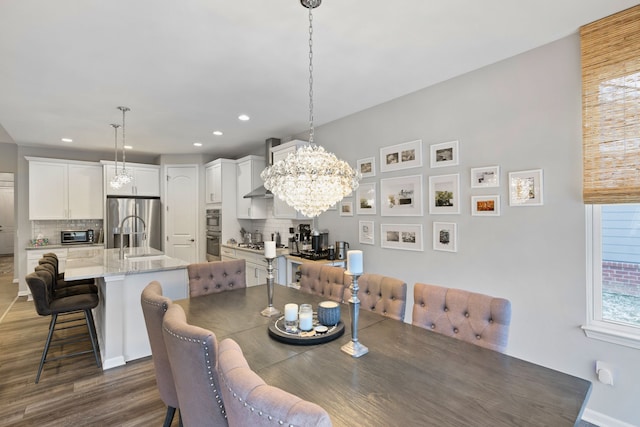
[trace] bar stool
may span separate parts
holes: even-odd
[[[71,284],[74,282],[68,282],[67,286],[61,287],[55,286],[51,286],[52,298],[58,298],[89,293],[97,294],[98,290],[96,284]],[[47,262],[44,262],[35,267],[34,271],[46,271],[50,274],[52,283],[54,283],[55,271],[54,266]]]
[[[38,384],[44,363],[60,359],[93,352],[97,366],[101,368],[101,360],[98,351],[98,346],[94,321],[91,310],[97,306],[99,301],[97,294],[92,293],[56,298],[52,297],[52,277],[49,271],[37,271],[27,275],[26,280],[31,292],[37,313],[42,316],[51,316],[48,336],[44,347],[35,382]],[[51,344],[68,344],[83,341],[88,339],[79,334],[52,339],[55,331],[63,331],[80,327],[86,325],[93,350],[79,351],[69,354],[47,359],[47,355]],[[78,323],[78,318],[59,320],[59,315],[84,312],[84,322]]]
[[[46,253],[39,261],[39,265],[46,264],[51,264],[54,268],[54,275],[53,290],[56,291],[60,289],[65,288],[69,286],[84,285],[89,285],[92,292],[97,293],[98,289],[94,282],[94,279],[85,279],[69,281],[64,280],[64,274],[59,272],[59,261],[55,253]]]

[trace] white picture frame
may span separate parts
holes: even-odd
[[[340,206],[339,210],[340,216],[353,216],[353,203],[351,199],[344,199],[340,202]]]
[[[461,199],[460,195],[459,174],[449,174],[447,175],[429,176],[429,214],[460,214],[460,205]]]
[[[381,247],[384,248],[404,250],[415,251],[423,251],[423,239],[422,224],[381,224],[380,230],[381,236]]]
[[[433,250],[451,252],[457,252],[457,224],[448,222],[433,222]]]
[[[371,183],[361,183],[356,191],[356,197],[355,201],[356,207],[356,213],[359,215],[375,215],[377,212],[376,182]]]
[[[384,147],[380,149],[380,154],[381,164],[380,168],[381,172],[387,172],[423,166],[422,165],[422,140],[416,140],[395,145]]]
[[[481,196],[471,196],[471,211],[472,216],[500,216],[500,195],[485,195]]]
[[[361,174],[363,178],[375,177],[376,173],[375,157],[370,157],[366,158],[357,160],[357,169]]]
[[[491,188],[500,186],[500,166],[491,166],[489,167],[485,167],[471,168],[470,174],[471,176],[471,188]]]
[[[543,169],[533,169],[535,170],[518,171],[509,173],[509,205],[514,207],[531,206],[539,206],[543,205]]]
[[[451,166],[455,166],[459,164],[459,142],[457,140],[436,144],[432,144],[430,147],[430,168],[438,168]]]
[[[381,216],[422,216],[423,212],[422,181],[424,176],[420,175],[414,175],[401,177],[382,179],[380,180],[381,192],[381,201],[380,206]]]
[[[375,245],[375,232],[374,225],[375,227],[374,221],[359,221],[359,243],[369,245]]]

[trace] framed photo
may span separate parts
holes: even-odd
[[[458,141],[447,142],[438,144],[434,144],[430,146],[430,164],[431,168],[437,168],[441,167],[454,166],[459,164],[459,150]]]
[[[381,216],[422,216],[423,212],[422,189],[422,175],[409,176],[394,178],[380,179],[381,191]]]
[[[374,221],[359,221],[359,243],[364,244],[370,245],[374,245],[375,243]]]
[[[500,195],[489,195],[485,196],[471,196],[472,214],[474,216],[500,216]]]
[[[376,215],[376,183],[361,183],[356,191],[356,211],[358,215]]]
[[[500,170],[499,166],[490,166],[492,167],[472,168],[471,171],[471,188],[476,188],[499,187],[500,185],[499,178]]]
[[[522,171],[509,173],[509,202],[510,206],[538,206],[543,205],[543,172],[541,168],[534,170]]]
[[[376,175],[375,162],[375,157],[370,157],[363,159],[357,160],[357,168],[361,173],[363,178],[373,177]]]
[[[413,141],[386,147],[380,148],[381,170],[382,172],[386,172],[422,166],[422,140]]]
[[[423,251],[422,226],[421,224],[381,224],[381,247],[404,250]]]
[[[340,216],[353,216],[353,204],[351,200],[343,199],[340,203]]]
[[[449,174],[451,175],[429,176],[429,214],[460,214],[460,199],[459,174]]]
[[[433,249],[440,251],[457,252],[457,223],[433,222]]]

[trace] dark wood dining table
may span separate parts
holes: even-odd
[[[347,325],[344,335],[327,343],[312,345],[297,345],[280,342],[269,335],[267,326],[275,319],[261,316],[260,311],[267,306],[267,288],[263,285],[175,301],[184,308],[190,323],[213,331],[218,339],[232,338],[240,345],[250,366],[268,383],[320,405],[328,411],[335,426],[574,426],[579,422],[592,386],[589,381],[420,328],[361,309],[359,317],[358,339],[370,352],[356,359],[341,351],[341,346],[352,340],[348,303],[341,306],[342,321]],[[315,309],[324,298],[276,284],[272,304],[282,312],[286,303],[311,303]]]

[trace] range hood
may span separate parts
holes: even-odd
[[[273,193],[265,188],[263,184],[253,190],[249,193],[243,196],[243,198],[273,198]],[[268,138],[265,143],[265,158],[267,161],[267,166],[271,166],[273,162],[271,152],[271,148],[279,145],[282,140],[275,138]]]

